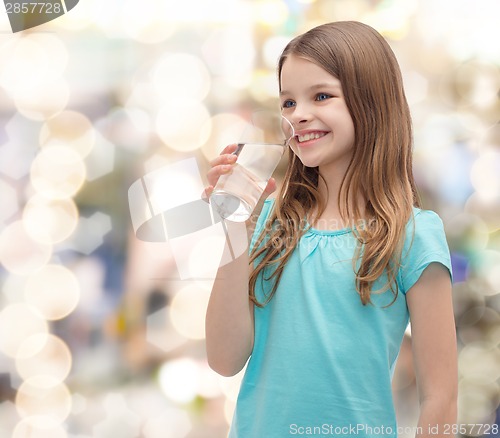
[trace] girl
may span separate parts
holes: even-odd
[[[337,22],[319,26],[290,41],[279,59],[278,72],[282,112],[294,127],[295,135],[290,144],[289,165],[276,200],[265,199],[276,189],[276,181],[270,179],[260,203],[256,220],[249,220],[246,225],[250,237],[250,256],[245,254],[219,269],[206,314],[206,341],[209,366],[226,377],[240,372],[249,358],[229,436],[241,438],[282,438],[290,435],[392,437],[398,436],[391,390],[391,379],[406,326],[411,319],[413,353],[420,401],[420,413],[417,436],[445,436],[445,425],[456,422],[457,374],[455,328],[452,308],[450,258],[441,220],[435,213],[420,209],[412,173],[412,139],[410,115],[397,62],[387,42],[373,28],[358,22]],[[209,196],[220,175],[231,171],[236,145],[228,146],[211,164],[206,192]],[[236,229],[243,224],[227,223]]]

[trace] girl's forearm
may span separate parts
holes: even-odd
[[[226,222],[229,239],[226,244],[225,250],[235,257],[231,262],[219,268],[212,290],[206,314],[206,340],[207,356],[209,364],[215,371],[224,376],[230,376],[236,374],[242,369],[249,357],[253,348],[253,304],[249,301],[248,294],[249,259],[245,225]],[[234,240],[238,240],[238,244],[231,249],[229,240]]]
[[[457,402],[455,397],[448,400],[441,400],[437,399],[425,401],[421,404],[416,436],[418,438],[453,438],[454,423],[456,425],[457,417]]]

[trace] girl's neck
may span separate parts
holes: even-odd
[[[317,229],[328,230],[337,230],[350,227],[350,218],[342,218],[340,206],[338,202],[338,197],[343,177],[342,172],[321,172],[320,168],[320,172],[324,179],[319,178],[318,187],[319,192],[325,204],[325,210],[318,216],[314,215],[311,219],[313,221],[312,225]],[[352,203],[356,201],[362,218],[364,215],[364,203],[362,197],[359,196],[351,202],[350,210],[352,211]]]

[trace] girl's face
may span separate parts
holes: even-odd
[[[303,58],[292,55],[285,60],[281,73],[281,91],[280,96],[283,115],[293,124],[295,131],[295,136],[290,143],[291,148],[305,166],[310,167],[320,166],[323,171],[329,168],[339,171],[345,171],[353,153],[354,137],[354,125],[344,99],[340,81],[316,64]]]

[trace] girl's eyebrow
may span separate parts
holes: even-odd
[[[340,83],[319,83],[321,84],[316,84],[310,87],[311,90],[319,89],[324,88],[332,88],[341,90],[341,86]]]
[[[341,84],[339,83],[330,83],[327,82],[323,83],[315,84],[309,87],[309,90],[324,89],[335,89],[341,91],[342,89]],[[281,90],[280,93],[281,96],[291,94],[291,93],[286,90]]]

